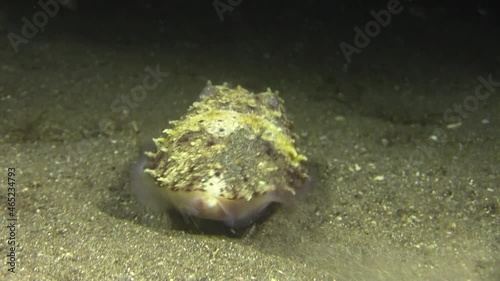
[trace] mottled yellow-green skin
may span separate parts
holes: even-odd
[[[155,139],[156,151],[146,153],[150,158],[145,171],[153,177],[160,188],[165,188],[175,191],[190,191],[199,190],[228,199],[244,199],[248,201],[267,192],[281,190],[295,194],[295,190],[303,186],[307,180],[306,157],[298,152],[295,147],[295,140],[290,130],[294,124],[286,118],[283,100],[269,90],[255,95],[242,87],[230,88],[226,85],[213,85],[209,82],[200,95],[200,100],[194,103],[180,120],[170,122],[173,127],[164,130],[164,135]]]

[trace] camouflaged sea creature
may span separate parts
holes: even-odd
[[[226,84],[217,86],[208,82],[198,101],[194,103],[180,120],[170,122],[171,128],[164,130],[161,137],[153,139],[157,150],[145,153],[148,157],[144,171],[153,178],[156,186],[170,203],[174,207],[184,215],[222,221],[232,227],[245,226],[259,216],[265,208],[274,202],[286,203],[309,181],[305,164],[307,158],[295,149],[295,137],[291,134],[292,123],[285,115],[283,100],[269,89],[265,92],[254,94],[239,86],[231,88]]]

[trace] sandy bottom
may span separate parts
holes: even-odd
[[[440,25],[449,37],[443,39],[438,32],[418,35],[405,27],[395,27],[377,38],[347,65],[337,44],[352,37],[352,29],[334,32],[327,38],[304,33],[290,34],[288,40],[274,42],[273,37],[212,41],[177,34],[174,27],[161,31],[175,39],[161,41],[134,37],[91,37],[92,31],[69,34],[47,30],[20,47],[18,55],[13,53],[5,36],[0,37],[3,48],[0,53],[0,106],[1,204],[2,238],[7,236],[7,167],[16,168],[17,254],[16,275],[11,275],[2,261],[0,279],[23,280],[500,280],[499,222],[500,144],[500,86],[488,97],[474,104],[474,92],[479,83],[478,75],[500,82],[500,47],[482,27],[462,27],[454,23]],[[178,119],[196,98],[208,79],[218,84],[226,81],[258,92],[268,87],[279,90],[301,138],[298,145],[308,157],[313,183],[310,193],[289,206],[273,208],[267,217],[250,228],[232,232],[205,222],[185,223],[180,215],[160,213],[140,203],[130,189],[129,174],[143,143],[160,133],[171,120]],[[157,85],[134,99],[131,90],[140,85],[148,74],[147,67],[170,73],[159,77]],[[458,119],[448,119],[442,115],[456,104],[464,106],[465,114]],[[10,250],[2,240],[0,248],[3,261]]]

